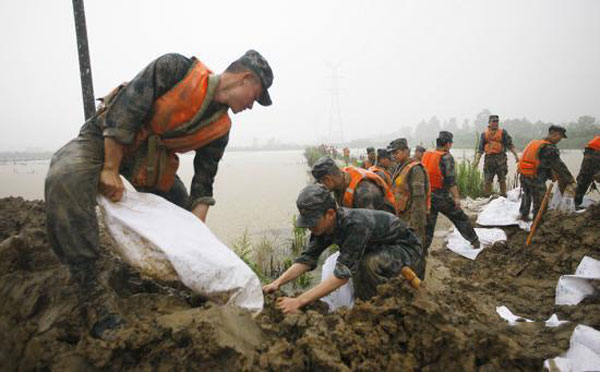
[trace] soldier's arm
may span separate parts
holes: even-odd
[[[218,168],[218,164],[223,155],[229,139],[229,132],[223,136],[203,147],[196,150],[194,161],[194,174],[191,185],[190,191],[191,209],[194,214],[204,221],[209,207],[215,204],[215,200],[213,197],[213,184]]]
[[[410,183],[411,193],[411,222],[419,222],[427,213],[427,195],[425,174],[423,168],[420,166],[414,166],[411,171]]]
[[[485,145],[485,132],[481,134],[479,144],[477,151],[477,152],[480,156],[484,153]]]
[[[574,183],[575,181],[573,177],[565,163],[560,159],[560,153],[559,149],[555,146],[545,146],[541,151],[540,157],[541,161],[546,162],[553,171],[557,175],[558,179],[559,188],[563,191],[567,185]]]
[[[316,268],[318,263],[318,260],[323,251],[333,243],[330,238],[323,236],[316,236],[311,234],[311,236],[308,244],[300,256],[295,259],[295,263],[307,265],[310,271]]]
[[[455,163],[453,158],[451,154],[445,154],[442,158],[440,165],[443,177],[443,183],[446,189],[449,191],[453,198],[456,207],[459,208],[460,206],[460,197],[457,185],[456,184],[455,167]]]
[[[512,138],[505,129],[504,131],[503,129],[503,141],[505,148],[509,149],[513,154],[517,163],[519,160],[518,154],[516,151]]]

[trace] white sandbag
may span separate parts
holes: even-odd
[[[519,210],[521,201],[520,194],[520,187],[507,192],[507,197],[499,197],[492,200],[486,205],[481,210],[476,221],[477,224],[481,226],[504,226],[517,225],[522,229],[528,232],[532,223],[519,220],[520,214]]]
[[[122,200],[114,203],[102,195],[98,195],[97,200],[109,232],[118,245],[117,250],[123,259],[146,275],[160,279],[179,279],[182,283],[195,292],[201,294],[218,303],[236,305],[252,311],[261,310],[264,302],[260,281],[254,272],[232,251],[226,246],[193,214],[154,194],[135,192],[129,184]]]
[[[462,237],[456,228],[447,237],[447,248],[452,251],[464,257],[474,260],[483,249],[498,241],[506,241],[507,237],[504,231],[498,228],[474,228],[475,231],[480,240],[481,248],[476,249],[472,248],[471,243]]]
[[[342,307],[352,308],[354,301],[354,289],[352,280],[351,278],[348,282],[320,300],[328,304],[330,312],[333,312]],[[339,254],[339,252],[335,252],[327,258],[322,268],[321,281],[322,282],[333,275]]]
[[[513,326],[519,323],[523,323],[534,322],[533,320],[519,316],[514,314],[505,306],[496,307],[496,311],[501,318],[507,321],[509,325]],[[549,319],[544,322],[546,327],[557,327],[569,321],[559,320],[557,314],[552,314]]]
[[[555,209],[567,213],[573,213],[575,212],[580,213],[584,212],[587,207],[596,203],[597,202],[588,196],[584,196],[581,205],[580,205],[583,209],[576,211],[574,206],[574,202],[573,198],[567,198],[562,194],[558,188],[553,192],[553,196],[551,200],[548,205],[549,209]]]
[[[575,305],[582,301],[587,296],[592,295],[598,292],[600,287],[600,261],[587,256],[584,256],[577,268],[574,275],[564,275],[559,278],[556,288],[555,294],[555,304],[560,305]]]
[[[588,326],[582,325],[578,325],[574,330],[570,340],[570,346],[568,351],[560,357],[549,359],[544,361],[544,368],[551,371],[571,372],[590,371],[600,371],[600,332]]]

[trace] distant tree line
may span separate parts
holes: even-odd
[[[490,110],[484,109],[472,120],[465,119],[462,123],[458,123],[457,118],[451,118],[442,122],[435,116],[427,121],[423,120],[415,127],[405,126],[388,134],[371,139],[361,139],[353,141],[348,145],[353,148],[372,146],[383,147],[392,140],[399,137],[406,137],[410,146],[421,145],[425,147],[434,147],[435,139],[440,130],[446,130],[454,133],[454,147],[461,148],[474,148],[481,133],[485,131],[487,127]],[[563,149],[582,149],[593,136],[600,134],[600,123],[593,116],[580,116],[577,120],[564,123],[557,123],[537,121],[533,123],[526,118],[518,119],[504,118],[500,114],[500,127],[506,129],[511,136],[516,147],[520,152],[532,139],[543,138],[547,133],[548,127],[554,124],[565,126],[568,138],[561,141],[558,146]]]

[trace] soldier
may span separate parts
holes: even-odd
[[[304,273],[317,267],[319,257],[326,248],[333,244],[337,244],[340,252],[333,275],[313,288],[295,298],[282,297],[277,300],[277,306],[285,313],[292,313],[328,294],[353,279],[355,297],[366,301],[376,294],[377,286],[400,274],[403,267],[408,266],[419,278],[424,279],[425,265],[421,245],[417,237],[402,221],[392,214],[380,211],[363,209],[338,208],[329,191],[321,185],[310,185],[302,190],[297,200],[297,205],[300,215],[297,222],[300,227],[310,228],[311,236],[308,245],[292,266],[273,282],[263,287],[263,291],[267,293],[275,292],[283,285],[295,279]]]
[[[340,169],[330,157],[322,157],[315,162],[312,169],[312,174],[318,182],[322,184],[329,190],[334,192],[338,205],[350,208],[364,208],[382,210],[395,214],[394,205],[394,197],[385,181],[374,173],[357,167],[350,166]]]
[[[390,155],[386,149],[377,149],[377,165],[371,166],[368,170],[375,173],[383,179],[388,185],[391,189],[392,184],[392,180],[390,170],[392,165],[392,161]]]
[[[409,227],[415,230],[424,247],[424,256],[427,257],[426,236],[427,215],[430,207],[430,190],[429,179],[426,171],[421,162],[409,156],[410,149],[405,138],[400,138],[393,141],[389,144],[388,149],[397,163],[397,167],[393,175],[393,183],[392,190],[395,196],[397,216],[403,220]]]
[[[583,198],[590,185],[594,180],[595,176],[600,173],[600,135],[596,135],[586,146],[584,152],[584,156],[579,173],[577,177],[577,185],[575,197],[575,202],[576,208],[580,206],[583,200]]]
[[[523,194],[520,207],[520,218],[525,221],[529,221],[529,212],[533,201],[533,215],[536,216],[540,208],[546,189],[546,181],[554,178],[554,174],[558,179],[559,189],[564,192],[564,196],[573,198],[575,195],[575,188],[574,179],[567,167],[560,158],[560,152],[556,145],[563,138],[567,138],[565,128],[561,126],[551,125],[549,128],[547,137],[545,139],[533,140],[526,146],[518,166]]]
[[[273,80],[272,71],[267,62],[257,51],[249,50],[220,74],[214,74],[200,61],[177,54],[168,54],[160,57],[151,63],[127,84],[122,84],[104,99],[102,108],[82,126],[78,137],[68,143],[54,154],[45,182],[46,217],[49,240],[55,253],[62,262],[69,265],[73,281],[82,287],[82,292],[89,296],[83,302],[95,300],[92,294],[96,277],[95,262],[99,253],[98,224],[95,209],[98,191],[117,203],[122,197],[124,189],[120,174],[124,176],[140,191],[155,193],[188,210],[204,221],[210,206],[214,205],[213,184],[219,162],[227,145],[231,123],[228,110],[236,113],[252,108],[254,101],[264,106],[272,104],[268,90]],[[176,173],[179,161],[176,153],[195,151],[194,170],[190,196]]]
[[[498,127],[499,120],[498,115],[489,115],[489,121],[488,128],[481,136],[479,143],[479,147],[473,165],[476,169],[478,165],[481,157],[485,151],[484,166],[484,191],[485,195],[490,195],[492,191],[493,178],[497,176],[500,187],[500,195],[506,197],[507,188],[506,179],[508,171],[506,149],[510,150],[513,154],[518,164],[519,158],[511,138],[507,131]]]
[[[368,169],[376,163],[376,155],[374,147],[368,147],[366,148],[367,154],[367,159],[363,161],[362,168],[367,169]]]
[[[343,148],[343,154],[346,167],[347,166],[348,166],[350,159],[350,150],[347,146]]]
[[[427,150],[423,147],[419,145],[418,144],[415,148],[414,154],[414,158],[419,161],[423,161],[422,160],[423,155],[426,151]]]
[[[440,131],[436,143],[436,151],[426,151],[422,162],[428,173],[431,189],[431,206],[426,229],[427,241],[425,245],[427,251],[432,241],[433,237],[438,215],[440,212],[450,219],[460,233],[466,240],[470,242],[473,248],[479,248],[480,244],[479,240],[468,217],[461,208],[460,203],[458,188],[455,181],[455,162],[449,151],[453,143],[453,134],[446,131]]]

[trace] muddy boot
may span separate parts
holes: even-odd
[[[481,246],[479,239],[476,240],[472,242],[471,243],[472,248],[475,249],[479,249]]]
[[[484,186],[484,196],[488,197],[489,196],[491,195],[492,191],[492,183],[487,181],[485,181]]]
[[[500,195],[506,198],[507,194],[507,186],[506,181],[501,181],[499,182],[500,190]]]

